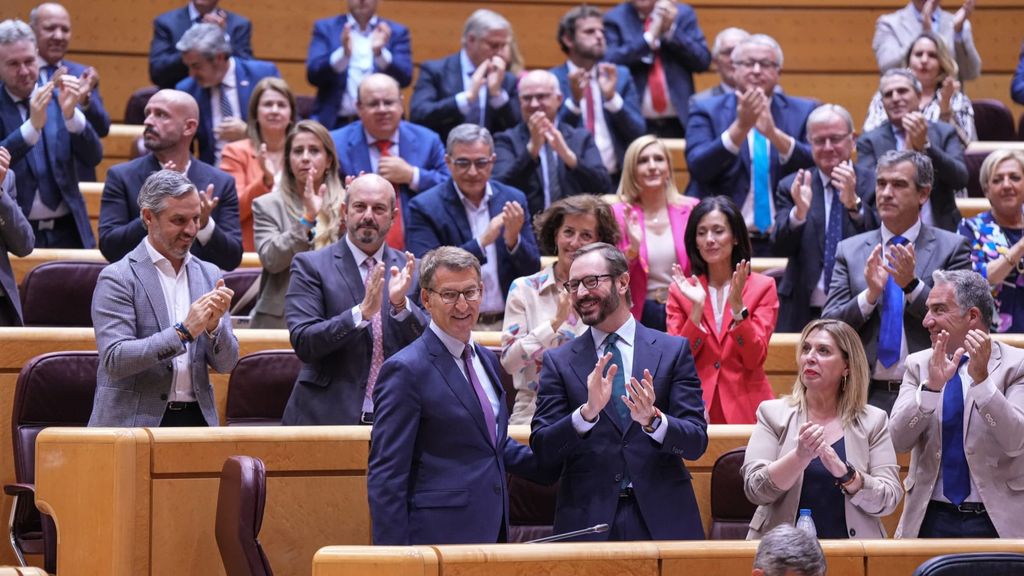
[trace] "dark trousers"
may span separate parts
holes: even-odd
[[[752,256],[760,258],[775,257],[773,245],[768,234],[751,233],[751,240]]]
[[[664,332],[667,330],[667,325],[666,304],[653,300],[645,300],[642,312],[641,323],[645,326],[654,330],[658,330]]]
[[[919,538],[998,538],[999,536],[987,513],[988,512],[961,512],[952,504],[932,500],[930,501],[919,531]]]
[[[685,134],[685,126],[681,123],[677,117],[665,117],[667,118],[646,119],[646,129],[648,134],[652,134],[660,138],[669,138],[673,139],[684,138]]]
[[[609,533],[608,541],[648,541],[653,539],[643,518],[635,496],[631,495],[627,497],[619,497],[618,506]]]
[[[84,248],[73,215],[69,214],[53,220],[29,220],[35,236],[34,248]]]
[[[176,410],[166,409],[161,421],[160,427],[207,427],[206,422],[198,402],[186,403],[184,409]]]
[[[899,383],[895,381],[891,382],[885,381],[871,380],[869,384],[869,391],[868,404],[879,408],[890,414],[899,393]]]

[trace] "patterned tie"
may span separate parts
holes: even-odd
[[[617,333],[611,333],[606,338],[604,344],[605,353],[612,353],[611,363],[619,367],[613,379],[610,402],[614,403],[624,429],[630,426],[631,418],[628,405],[620,399],[626,395],[625,382],[625,370],[622,355],[616,344],[621,339]]]
[[[842,238],[842,214],[845,209],[840,200],[838,191],[833,186],[829,185],[826,190],[832,190],[831,199],[831,205],[826,229],[825,242],[824,267],[824,292],[828,294],[835,264],[835,257],[837,246]]]
[[[667,85],[662,60],[660,55],[660,51],[654,51],[652,64],[648,74],[648,88],[650,92],[652,108],[655,112],[660,114],[666,111],[668,102],[667,93]],[[645,33],[650,28],[651,18],[649,17],[645,21],[644,27]]]
[[[596,112],[595,105],[595,99],[592,84],[592,77],[588,73],[585,89],[585,103],[587,112],[586,121],[586,128],[591,134],[595,133]]]
[[[899,360],[900,354],[903,330],[903,316],[905,296],[901,287],[897,285],[893,277],[889,275],[883,292],[881,322],[878,344],[877,356],[883,367],[888,368],[892,366]],[[890,247],[896,245],[903,245],[907,243],[907,239],[901,236],[894,236],[889,242]]]
[[[753,135],[753,143],[752,164],[754,179],[754,225],[760,232],[765,233],[769,231],[771,227],[769,161],[766,137],[755,129]]]
[[[467,344],[464,348],[462,357],[469,382],[472,386],[480,403],[481,408],[492,445],[496,445],[496,420],[492,405],[481,384],[473,365],[472,359],[474,352],[472,344]]]
[[[235,116],[234,111],[227,93],[228,87],[223,83],[219,85],[219,108],[222,119],[226,119]]]
[[[964,403],[962,382],[959,371],[969,359],[966,355],[961,358],[957,371],[946,384],[943,390],[942,421],[942,448],[941,465],[944,495],[952,504],[959,505],[966,499],[970,492],[970,480],[969,467],[965,454],[963,436]]]
[[[372,351],[370,368],[367,380],[366,397],[372,401],[372,394],[379,372],[384,360],[383,355],[382,322],[382,311],[379,311],[370,318],[372,337]],[[364,265],[366,269],[366,274],[364,286],[368,286],[374,268],[376,264],[375,258],[371,256],[364,261]]]
[[[562,198],[561,184],[559,176],[559,158],[550,145],[545,144],[543,149],[546,156],[547,184],[546,194],[544,208],[546,209],[552,202]]]
[[[400,198],[400,187],[396,184],[392,183],[395,193],[395,206],[397,210],[390,229],[386,238],[386,242],[390,247],[403,252],[405,248],[404,241],[404,226],[402,218],[402,208]],[[373,144],[379,151],[381,158],[392,156],[391,152],[391,148],[393,144],[391,140],[378,140]]]

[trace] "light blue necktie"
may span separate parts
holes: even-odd
[[[904,293],[901,287],[897,285],[893,277],[889,275],[883,293],[882,311],[877,356],[883,367],[888,368],[892,366],[899,360],[903,331]],[[891,246],[907,244],[907,239],[901,236],[894,236],[888,243]]]
[[[754,184],[754,226],[762,233],[769,231],[771,227],[769,157],[766,138],[756,128],[753,133],[753,150],[752,157]]]

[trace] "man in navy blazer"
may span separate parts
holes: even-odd
[[[1012,79],[1011,86],[1011,97],[1014,102],[1024,105],[1024,43],[1022,43],[1018,65]]]
[[[592,134],[603,164],[610,177],[613,186],[617,186],[625,151],[631,142],[646,132],[646,125],[640,110],[639,96],[628,68],[603,61],[606,49],[604,27],[601,11],[587,4],[570,9],[560,20],[558,31],[559,45],[568,58],[565,64],[550,69],[558,80],[564,100],[559,112],[559,121],[575,127],[582,127]]]
[[[10,262],[9,253],[22,258],[31,253],[34,247],[34,235],[31,227],[14,199],[17,197],[16,178],[13,170],[9,170],[10,154],[5,148],[0,147],[0,284],[4,297],[0,299],[0,326],[23,326],[22,311],[18,288]]]
[[[360,84],[358,102],[359,120],[344,127],[331,132],[337,152],[342,177],[357,176],[362,172],[379,174],[398,188],[402,222],[407,222],[409,217],[408,204],[415,195],[435,186],[448,179],[450,175],[445,160],[444,148],[436,133],[424,127],[401,120],[404,111],[398,82],[390,76],[375,73],[365,77]]]
[[[628,265],[624,254],[609,244],[593,243],[577,251],[566,284],[575,313],[590,328],[571,342],[544,354],[530,444],[541,467],[562,469],[554,523],[554,533],[570,532],[604,522],[610,526],[609,532],[584,538],[595,540],[657,540],[704,539],[704,534],[690,476],[682,459],[695,460],[705,452],[708,440],[700,385],[688,340],[644,327],[631,316]]]
[[[478,257],[482,268],[483,283],[488,291],[480,306],[482,323],[490,325],[499,323],[504,313],[504,299],[513,280],[537,272],[540,266],[539,251],[533,231],[526,197],[520,190],[490,180],[495,157],[493,140],[486,128],[471,124],[464,124],[455,128],[449,137],[446,158],[452,178],[418,195],[410,202],[406,236],[406,248],[418,257],[440,246],[458,246]]]
[[[462,40],[462,50],[445,58],[422,63],[410,104],[410,120],[434,130],[445,143],[450,130],[463,123],[475,123],[485,127],[493,134],[515,126],[520,121],[516,99],[516,78],[506,70],[507,62],[503,57],[511,38],[511,25],[504,17],[490,10],[478,9],[466,20]]]
[[[256,84],[265,77],[281,77],[276,65],[270,62],[232,57],[231,47],[218,27],[211,24],[199,24],[188,30],[176,45],[182,54],[182,60],[188,67],[190,77],[178,83],[176,89],[190,94],[199,105],[200,121],[198,132],[199,156],[202,161],[214,165],[219,164],[221,150],[225,144],[247,137],[247,120],[251,94]],[[229,105],[230,111],[224,107],[225,103]]]
[[[362,79],[373,72],[391,75],[403,89],[411,83],[412,73],[411,41],[409,30],[401,24],[377,16],[379,0],[348,0],[349,13],[318,20],[314,23],[313,32],[306,61],[307,81],[318,89],[313,117],[330,130],[341,127],[355,120],[357,115],[358,88]]]
[[[99,92],[99,72],[94,68],[65,58],[72,35],[71,18],[66,9],[58,3],[43,3],[32,9],[29,22],[36,36],[39,53],[43,66],[40,75],[43,82],[47,81],[62,64],[70,75],[78,77],[85,93],[79,108],[100,138],[106,137],[109,132],[111,121]],[[78,161],[76,167],[79,181],[88,182],[96,181],[96,167]]]
[[[617,5],[605,14],[604,20],[608,46],[607,57],[609,61],[629,67],[640,96],[643,114],[647,121],[647,132],[665,138],[680,138],[684,136],[689,110],[689,99],[694,92],[693,73],[707,71],[711,60],[706,41],[693,9],[688,5],[668,0],[633,0]],[[662,79],[652,84],[650,80],[652,72]]]
[[[292,346],[303,364],[282,417],[283,425],[341,425],[372,424],[374,417],[372,394],[378,373],[374,372],[374,353],[379,354],[378,363],[392,356],[421,335],[428,319],[419,307],[416,263],[413,256],[390,248],[384,242],[396,213],[394,188],[381,177],[371,174],[357,177],[347,189],[346,199],[341,209],[346,225],[346,236],[321,250],[297,253],[292,263],[285,312]],[[374,332],[380,329],[379,350],[374,350]]]
[[[217,7],[219,0],[192,0],[185,7],[172,10],[158,16],[154,21],[154,30],[149,53],[149,76],[153,84],[161,88],[173,88],[182,80],[188,76],[188,68],[182,61],[176,44],[189,28],[196,23],[208,23],[217,25],[223,32],[232,46],[232,53],[239,58],[251,59],[253,55],[251,45],[252,24],[248,19]]]
[[[499,376],[499,364],[493,352],[473,342],[472,333],[486,288],[482,281],[477,257],[456,247],[441,247],[428,254],[421,263],[420,297],[432,320],[420,338],[384,362],[374,393],[375,414],[367,476],[367,488],[374,545],[452,544],[506,542],[508,533],[509,503],[507,476],[508,472],[539,479],[531,449],[507,437],[508,410]]]
[[[184,173],[200,192],[201,207],[200,226],[190,250],[194,255],[225,270],[233,270],[241,263],[242,248],[235,180],[230,175],[191,156],[188,149],[198,123],[198,106],[189,94],[173,90],[161,90],[150,99],[146,107],[144,143],[150,153],[129,162],[113,166],[108,171],[102,195],[99,219],[99,248],[108,262],[116,262],[136,247],[147,234],[141,220],[138,199],[139,190],[151,173],[168,168]]]
[[[33,228],[36,248],[94,248],[95,240],[84,200],[79,189],[76,163],[82,163],[95,167],[101,161],[103,152],[99,138],[78,106],[85,94],[80,79],[66,75],[61,78],[52,78],[37,89],[39,68],[35,35],[27,24],[19,20],[4,20],[0,25],[0,104],[0,143],[11,155],[10,166],[16,173],[18,195],[16,201]]]
[[[522,190],[526,194],[530,216],[535,216],[547,208],[551,203],[568,196],[587,193],[596,195],[613,193],[611,182],[591,133],[584,129],[557,122],[557,113],[563,100],[557,79],[552,73],[544,70],[533,70],[521,78],[519,85],[519,97],[523,121],[515,127],[497,134],[495,140],[496,163],[494,169],[494,179]]]

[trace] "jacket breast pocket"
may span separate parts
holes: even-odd
[[[469,491],[465,489],[456,489],[454,490],[433,490],[416,492],[413,498],[412,506],[416,508],[460,508],[467,507],[469,503]]]

